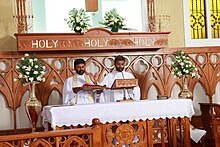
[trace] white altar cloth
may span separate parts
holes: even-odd
[[[206,131],[201,129],[191,129],[190,127],[190,137],[194,142],[198,143],[201,139],[206,133]]]
[[[64,125],[69,126],[75,126],[79,124],[83,125],[87,124],[91,126],[93,118],[98,118],[101,123],[111,122],[128,121],[126,120],[132,121],[134,120],[139,121],[140,119],[144,120],[148,119],[152,120],[153,119],[179,117],[185,117],[191,118],[194,113],[193,105],[192,100],[188,99],[175,99],[171,100],[145,100],[130,102],[105,103],[86,104],[84,105],[65,106],[49,105],[44,107],[41,115],[43,118],[43,124],[47,123],[47,122],[51,123],[51,126],[54,130],[56,126],[60,127]]]

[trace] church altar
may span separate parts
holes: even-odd
[[[190,147],[190,125],[189,120],[194,113],[193,105],[192,100],[188,99],[170,99],[166,100],[143,100],[131,102],[104,103],[86,104],[82,105],[78,104],[73,106],[51,105],[44,106],[41,116],[43,117],[43,122],[44,126],[51,124],[52,128],[57,130],[69,128],[75,128],[80,126],[84,128],[90,127],[94,125],[94,119],[99,120],[100,124],[97,126],[100,130],[102,146],[116,146],[120,145],[141,146],[153,147],[153,144],[161,143],[164,146],[166,143],[170,146],[179,146]],[[177,131],[178,130],[182,130],[181,133]]]
[[[149,119],[149,120],[162,118],[162,119],[175,117],[174,118],[182,117],[180,118],[186,117],[191,118],[194,113],[192,102],[190,99],[170,99],[166,100],[144,100],[132,102],[107,103],[99,103],[82,105],[78,104],[73,106],[51,105],[44,106],[41,116],[43,117],[43,124],[49,122],[54,130],[56,127],[69,126],[77,126],[78,124],[83,125],[92,125],[92,118],[98,118],[102,124],[109,122],[109,123],[114,122],[124,121],[123,122],[136,120],[136,121]]]

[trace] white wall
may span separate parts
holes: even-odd
[[[113,8],[116,8],[119,13],[122,17],[126,18],[126,26],[124,27],[135,29],[139,31],[145,31],[147,30],[146,5],[146,1],[144,0],[101,0],[101,10],[103,11],[95,13],[87,12],[88,16],[90,16],[91,20],[90,23],[93,27],[93,21],[98,21],[96,20],[92,20],[92,18],[101,21],[106,11],[108,11]],[[46,30],[43,29],[42,32],[71,32],[71,30],[68,26],[66,21],[63,19],[68,18],[68,14],[71,9],[75,8],[79,9],[81,8],[85,9],[85,0],[45,0],[45,15],[46,16],[41,16],[44,15],[44,14],[38,15],[35,19],[40,21],[43,17],[46,17],[45,18],[46,22],[42,21],[46,26]],[[40,32],[39,28],[35,25],[34,31]],[[93,15],[99,16],[102,18],[93,17]],[[40,6],[34,8],[39,10],[40,11],[41,8],[37,8]],[[97,14],[97,13],[101,13],[102,14]]]
[[[146,20],[143,20],[145,16],[142,15],[144,15],[142,12],[144,8],[142,5],[142,0],[102,0],[102,16],[104,16],[105,12],[110,10],[114,8],[116,8],[116,9],[122,17],[126,18],[126,26],[124,27],[136,29],[139,31],[147,30],[146,27],[147,26],[144,26],[142,21],[145,21],[146,23]],[[147,12],[146,10],[145,12]]]
[[[66,18],[68,18],[68,12],[74,8],[80,9],[81,8],[85,8],[85,0],[46,0],[45,3],[45,7],[46,7],[45,11],[46,15],[46,32],[70,32],[70,28],[68,26],[66,21],[63,20]]]
[[[4,96],[0,94],[0,116],[1,114],[0,123],[0,129],[13,129],[14,125],[13,124],[14,121],[13,110],[7,107],[7,104]]]

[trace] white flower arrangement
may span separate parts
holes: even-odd
[[[19,73],[19,74],[18,78],[14,78],[14,81],[21,80],[22,84],[24,85],[28,83],[37,82],[43,82],[45,81],[45,77],[44,76],[46,71],[46,67],[44,66],[43,62],[40,61],[36,56],[36,55],[29,56],[29,54],[25,54],[25,56],[21,58],[19,62],[17,62],[16,67],[16,68]]]
[[[171,69],[174,70],[170,73],[172,74],[179,78],[181,78],[183,76],[191,76],[193,78],[198,78],[200,77],[198,73],[198,69],[194,66],[190,60],[190,58],[182,51],[177,51],[173,53],[174,60],[175,61],[171,63]]]
[[[84,32],[82,33],[88,32],[86,31],[90,28],[88,27],[91,27],[89,23],[90,19],[89,16],[87,16],[84,9],[80,9],[79,11],[75,8],[74,8],[69,12],[69,16],[68,20],[66,19],[63,20],[67,21],[68,26],[72,29],[71,30],[75,31],[76,32],[81,32],[79,33]]]
[[[123,29],[123,28],[125,25],[125,18],[121,17],[118,13],[116,9],[115,8],[109,11],[110,12],[105,12],[104,21],[100,22],[98,22],[102,25],[103,25],[108,28],[115,29]]]

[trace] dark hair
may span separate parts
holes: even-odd
[[[124,61],[125,63],[125,58],[123,56],[119,55],[115,57],[115,59],[114,63],[116,63],[118,61]]]
[[[74,62],[74,67],[75,67],[80,64],[85,64],[85,61],[82,59],[76,59]]]

